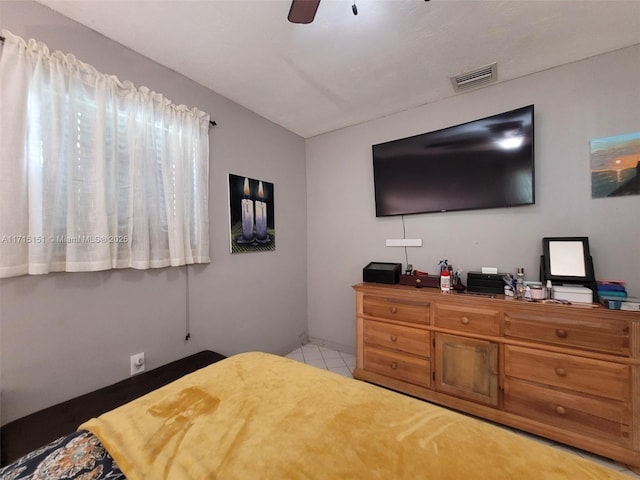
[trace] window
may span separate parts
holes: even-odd
[[[0,120],[2,156],[0,160],[0,277],[61,271],[88,271],[130,267],[141,269],[209,262],[208,205],[209,116],[201,111],[173,104],[160,94],[98,72],[91,66],[60,52],[50,53],[44,44],[31,40],[27,42],[5,30],[5,43],[0,60]]]

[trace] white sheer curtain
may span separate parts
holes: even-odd
[[[5,41],[0,60],[0,259],[0,277],[63,271],[88,271],[130,267],[140,269],[209,262],[208,194],[209,116],[199,110],[175,105],[158,93],[98,72],[91,66],[60,52],[50,53],[46,45],[34,40],[27,41],[3,29]]]

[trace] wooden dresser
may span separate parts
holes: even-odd
[[[599,306],[546,304],[468,294],[443,294],[437,289],[367,283],[353,286],[356,293],[357,364],[354,377],[596,453],[628,465],[636,472],[640,471],[640,313],[613,311]]]

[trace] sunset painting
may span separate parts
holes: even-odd
[[[632,195],[640,195],[640,133],[631,133],[622,135],[591,140],[591,162],[592,198],[599,198]]]

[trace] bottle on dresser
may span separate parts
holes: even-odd
[[[448,262],[448,260],[444,259],[439,262],[440,274],[440,288],[443,293],[449,293],[451,289],[451,267]]]
[[[442,270],[441,273],[440,279],[440,283],[441,291],[444,293],[449,293],[451,289],[451,278],[449,270]]]
[[[545,293],[545,298],[548,300],[552,299],[552,290],[553,286],[551,280],[547,280],[546,284]]]
[[[522,267],[518,267],[516,277],[516,288],[515,297],[519,299],[523,299],[524,297],[525,292],[524,277],[524,268]]]

